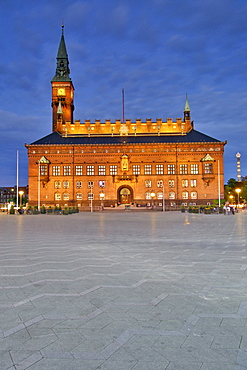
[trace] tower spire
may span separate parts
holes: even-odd
[[[190,107],[188,99],[188,96],[186,92],[186,99],[184,109],[184,122],[189,121],[190,121]]]
[[[188,96],[186,92],[186,100],[184,108],[184,112],[190,112],[190,107],[188,99]]]
[[[74,105],[73,101],[74,97],[74,89],[72,81],[69,74],[70,74],[69,63],[64,36],[64,25],[62,21],[62,30],[61,37],[58,49],[57,56],[56,74],[51,81],[52,87],[52,118],[53,130],[64,134],[65,132],[67,135],[67,124],[73,124],[73,117]]]
[[[57,62],[56,73],[52,81],[71,81],[71,79],[69,75],[70,73],[68,56],[64,37],[64,25],[62,22],[62,33],[60,42],[57,54]]]

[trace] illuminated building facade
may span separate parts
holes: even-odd
[[[70,77],[69,62],[63,32],[58,50],[56,73],[51,82],[52,86],[52,133],[26,146],[28,150],[29,168],[29,205],[62,206],[71,206],[88,207],[92,201],[94,206],[115,206],[121,204],[129,204],[142,205],[153,204],[160,207],[165,202],[166,209],[173,208],[182,204],[210,204],[212,201],[224,197],[224,176],[223,159],[225,142],[220,141],[195,130],[191,119],[189,102],[187,96],[184,107],[183,118],[171,119],[151,119],[130,121],[130,119],[113,121],[107,120],[103,122],[97,120],[93,122],[89,120],[82,121],[73,119],[74,105],[74,87]]]

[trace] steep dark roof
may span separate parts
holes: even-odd
[[[101,144],[105,145],[118,144],[138,144],[161,143],[195,143],[208,142],[212,143],[221,142],[221,141],[204,134],[200,132],[195,130],[191,130],[188,134],[184,135],[155,135],[118,136],[70,136],[66,137],[62,136],[56,132],[50,134],[30,144],[31,145],[88,145]]]

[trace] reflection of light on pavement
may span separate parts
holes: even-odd
[[[184,225],[189,224],[190,224],[189,220],[188,219],[188,215],[189,214],[185,215]]]

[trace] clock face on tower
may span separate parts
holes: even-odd
[[[63,88],[59,88],[57,92],[57,93],[59,96],[63,95],[61,96],[65,95],[65,89]]]

